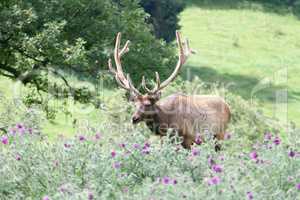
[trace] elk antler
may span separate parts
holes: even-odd
[[[186,61],[190,54],[194,54],[195,52],[190,48],[188,39],[187,38],[183,44],[181,40],[181,35],[178,30],[176,33],[177,42],[179,50],[178,61],[176,66],[173,72],[168,79],[167,79],[162,83],[160,83],[160,80],[158,72],[156,72],[156,82],[155,86],[151,91],[146,85],[145,77],[143,75],[142,84],[145,90],[149,93],[154,94],[166,87],[169,84],[175,79],[179,72],[182,66]],[[184,48],[183,46],[184,44]]]
[[[121,33],[118,33],[116,39],[115,47],[114,52],[114,58],[116,66],[116,70],[112,67],[112,63],[111,59],[108,60],[108,64],[110,72],[114,74],[117,82],[121,87],[129,91],[134,93],[136,95],[140,95],[140,92],[134,87],[130,78],[129,74],[128,73],[125,77],[122,67],[121,62],[121,57],[126,53],[129,51],[129,46],[130,42],[129,40],[127,41],[122,49],[120,49],[121,37]]]

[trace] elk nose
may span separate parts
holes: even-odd
[[[133,116],[132,119],[132,123],[135,124],[136,124],[141,121],[141,118],[138,116]]]

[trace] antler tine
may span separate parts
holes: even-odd
[[[123,88],[130,91],[136,93],[134,94],[140,95],[140,93],[133,85],[128,73],[126,77],[124,74],[121,63],[121,59],[122,55],[123,55],[129,51],[129,46],[130,42],[129,40],[125,43],[124,47],[120,50],[121,37],[121,33],[120,32],[117,34],[114,52],[114,58],[116,66],[116,71],[112,66],[112,62],[110,58],[108,62],[109,69],[114,75],[115,73],[115,78],[118,84]]]
[[[157,87],[155,89],[153,92],[155,93],[162,89],[172,82],[177,76],[182,66],[186,61],[188,57],[193,51],[190,49],[188,40],[186,40],[183,48],[183,44],[181,39],[181,35],[179,31],[176,31],[176,37],[178,48],[178,61],[176,66],[172,74],[164,81]]]
[[[192,49],[190,48],[190,44],[188,38],[185,38],[185,44],[184,42],[185,46],[185,54],[187,58],[190,54],[196,54],[196,52]]]
[[[129,46],[130,42],[131,41],[127,40],[124,46],[120,52],[119,55],[121,58],[125,53],[129,52]]]
[[[143,76],[142,79],[142,85],[145,90],[149,93],[151,93],[151,91],[146,85],[145,76]]]
[[[156,85],[154,89],[153,88],[152,93],[156,93],[154,92],[160,88],[160,80],[159,73],[157,72],[155,72],[156,78]]]

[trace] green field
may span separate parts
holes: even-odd
[[[181,15],[181,24],[183,34],[191,40],[191,45],[198,53],[190,58],[184,77],[187,77],[188,72],[193,75],[199,76],[202,80],[208,83],[215,82],[230,83],[229,90],[249,100],[253,97],[260,102],[265,112],[269,116],[278,118],[281,120],[291,120],[300,125],[300,81],[299,77],[300,69],[300,21],[294,16],[286,14],[281,15],[265,10],[261,6],[257,5],[250,8],[239,8],[235,3],[229,4],[230,0],[219,4],[215,2],[210,4],[196,3],[199,1],[190,1],[189,5]],[[288,104],[286,105],[285,96],[287,96]],[[285,95],[285,91],[289,92]]]
[[[297,77],[300,72],[300,22],[295,16],[289,15],[280,15],[273,12],[268,12],[259,7],[251,8],[239,8],[235,5],[219,4],[213,4],[215,5],[194,3],[198,1],[190,1],[187,7],[180,16],[183,36],[184,35],[190,39],[192,48],[197,51],[197,54],[192,56],[181,72],[183,79],[190,79],[194,76],[199,76],[206,84],[218,82],[223,83],[232,92],[239,95],[248,100],[254,99],[258,100],[267,115],[271,117],[276,117],[283,121],[287,119],[293,121],[299,125],[300,123],[300,114],[299,110],[300,104],[300,79]],[[75,118],[81,124],[84,120],[94,123],[99,123],[103,118],[103,113],[99,110],[93,110],[88,113],[83,113],[73,112],[73,117],[67,117],[61,113],[58,114],[56,119],[51,122],[47,122],[44,126],[44,132],[50,135],[62,133],[69,135],[74,134],[75,129],[72,124]],[[0,79],[0,91],[11,98],[13,89],[13,83],[2,77]],[[113,95],[113,91],[104,91],[106,99]],[[288,104],[286,104],[284,92],[287,91]]]

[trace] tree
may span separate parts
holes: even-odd
[[[141,0],[141,4],[147,13],[151,15],[149,22],[153,24],[154,27],[154,31],[157,38],[162,38],[166,41],[168,42],[172,41],[175,37],[175,31],[179,29],[180,28],[178,24],[179,20],[178,15],[184,8],[184,5],[183,0]]]
[[[77,88],[70,84],[68,80],[69,74],[74,74],[80,79],[96,80],[99,70],[107,70],[107,61],[113,49],[115,36],[118,31],[123,32],[123,38],[132,40],[131,51],[124,59],[124,64],[126,71],[134,75],[133,80],[137,83],[142,75],[155,71],[160,72],[164,78],[168,72],[167,67],[174,55],[174,51],[162,41],[156,39],[151,33],[151,27],[145,22],[148,16],[136,0],[122,0],[117,3],[111,0],[67,0],[63,1],[49,0],[1,0],[0,7],[0,75],[8,77],[14,80],[19,80],[26,85],[36,88],[38,92],[45,92],[60,97],[66,97],[71,92],[76,101],[87,102],[93,94],[85,88]],[[58,84],[57,79],[61,80]]]

